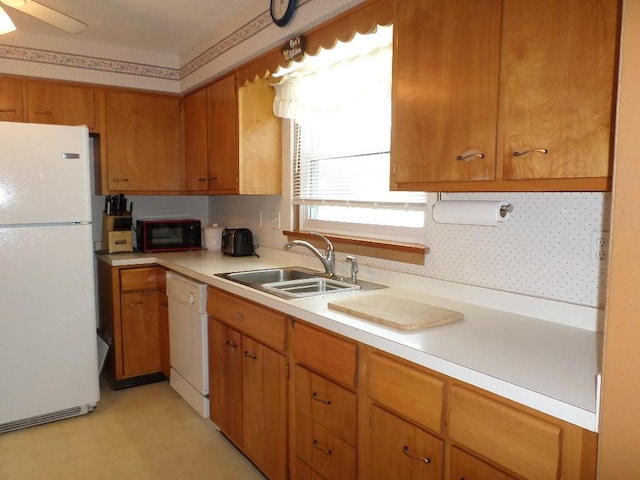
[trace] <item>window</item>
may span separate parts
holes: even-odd
[[[391,27],[378,27],[377,33],[369,35],[358,35],[348,44],[339,43],[336,47],[309,58],[293,72],[286,72],[278,85],[275,108],[283,117],[290,118],[294,122],[293,203],[297,207],[299,229],[367,238],[424,243],[426,193],[417,192],[393,192],[389,190],[391,115]]]

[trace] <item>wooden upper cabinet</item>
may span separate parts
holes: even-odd
[[[273,114],[273,107],[275,92],[266,79],[257,79],[238,88],[239,116],[239,193],[262,194],[281,194],[282,188],[282,120]]]
[[[525,0],[505,0],[503,65],[504,129],[503,143],[504,179],[607,177],[611,175],[611,140],[617,49],[618,0],[569,0],[563,1],[545,0],[533,2]],[[532,153],[516,155],[528,151]]]
[[[610,189],[611,149],[617,56],[618,0],[581,0],[529,2],[524,0],[464,0],[453,2],[442,0],[398,0],[395,23],[392,144],[391,149],[391,186],[399,190],[453,191],[593,191]]]
[[[392,183],[474,180],[494,179],[499,77],[501,0],[465,0],[453,2],[445,0],[399,0],[394,25],[395,38],[394,53],[391,157],[392,161]]]
[[[17,80],[5,79],[0,79],[0,121],[6,121],[23,122],[24,120],[23,82]]]
[[[205,88],[194,93],[187,95],[183,100],[183,114],[185,169],[185,187],[187,191],[204,191],[208,190],[208,160],[207,137],[207,93]]]
[[[236,75],[233,74],[215,82],[206,88],[207,96],[208,128],[208,156],[209,190],[219,193],[238,193],[238,184],[239,180],[238,161],[239,150],[238,145],[238,111]]]
[[[98,132],[99,128],[95,97],[95,89],[91,87],[40,83],[27,83],[27,121],[31,123],[38,123],[75,126],[84,125],[88,127],[91,132]]]
[[[275,92],[266,79],[257,79],[242,86],[237,86],[237,74],[232,74],[217,81],[205,88],[186,96],[183,101],[185,156],[185,187],[187,191],[215,194],[280,194],[282,179],[282,121],[273,115],[273,104]]]
[[[182,169],[180,139],[180,107],[179,98],[171,96],[121,91],[107,91],[105,95],[106,143],[106,165],[102,170],[106,172],[108,190],[116,192],[159,192],[180,191],[182,187]]]

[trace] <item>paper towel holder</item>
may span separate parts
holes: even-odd
[[[509,204],[505,205],[500,208],[500,216],[503,218],[507,216],[507,214],[512,212],[513,210],[513,206],[510,202]],[[437,199],[436,201],[438,202],[442,200],[442,192],[437,192]]]

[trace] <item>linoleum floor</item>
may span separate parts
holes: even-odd
[[[101,399],[96,410],[86,415],[7,433],[0,435],[0,480],[179,480],[183,479],[204,480],[265,480],[256,468],[217,431],[209,421],[199,416],[165,381],[116,391],[101,383]]]

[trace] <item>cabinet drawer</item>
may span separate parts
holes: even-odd
[[[356,449],[343,441],[323,427],[297,411],[296,416],[295,441],[297,457],[301,458],[304,462],[308,464],[326,480],[356,480]]]
[[[374,400],[422,425],[438,432],[442,431],[442,418],[445,383],[444,381],[421,370],[408,366],[376,353],[372,353],[369,358],[369,397]]]
[[[450,391],[449,435],[451,439],[475,451],[523,477],[533,480],[558,479],[561,439],[561,428],[531,415],[453,384]]]
[[[357,398],[355,394],[320,376],[314,374],[297,364],[295,370],[295,409],[327,429],[351,445],[356,445],[357,421]]]
[[[515,477],[510,476],[469,454],[453,446],[451,458],[451,480],[479,480],[483,479],[500,480],[516,480]]]
[[[355,387],[357,371],[357,355],[358,349],[357,344],[311,327],[301,322],[296,322],[293,331],[293,353],[296,360],[318,372],[348,387]]]
[[[157,271],[156,267],[146,267],[142,268],[124,269],[120,271],[121,291],[144,290],[157,289]]]
[[[209,288],[207,298],[207,313],[228,325],[272,348],[281,352],[285,350],[285,315],[247,301],[235,296],[214,288]]]
[[[430,480],[439,480],[443,479],[444,461],[444,441],[385,410],[376,406],[372,406],[370,414],[370,439],[369,466],[372,478],[395,480],[417,479]]]

